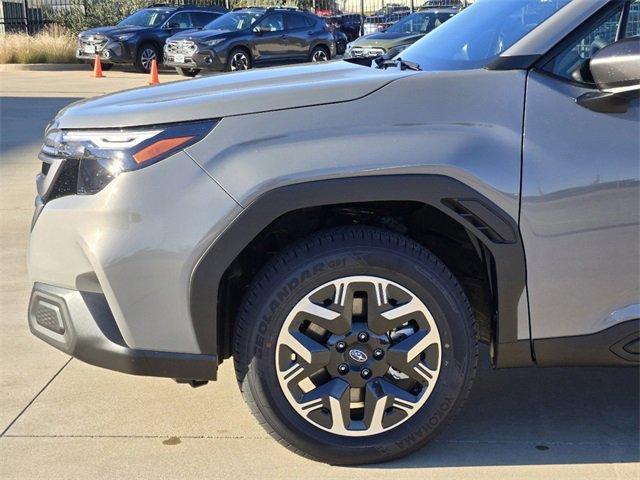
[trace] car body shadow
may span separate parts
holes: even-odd
[[[492,370],[487,363],[488,353],[484,348],[474,387],[462,411],[449,427],[423,449],[403,459],[376,466],[386,468],[410,468],[476,466],[621,463],[640,461],[639,369],[635,368],[532,368]]]

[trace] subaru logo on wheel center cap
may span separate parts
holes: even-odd
[[[361,363],[365,362],[368,360],[368,356],[362,351],[357,349],[353,349],[349,351],[349,356],[355,361]]]

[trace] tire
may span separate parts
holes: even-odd
[[[151,66],[151,60],[153,59],[154,55],[159,67],[162,62],[162,56],[158,48],[154,44],[150,43],[143,43],[138,49],[136,53],[136,57],[134,63],[134,67],[138,72],[143,73],[149,73]]]
[[[319,62],[325,62],[330,60],[330,52],[326,47],[322,46],[315,46],[311,51],[309,55],[309,61],[314,63]]]
[[[107,63],[101,62],[101,68],[103,71],[107,71],[111,70],[114,66],[114,64],[112,63]]]
[[[189,77],[193,77],[197,76],[200,72],[200,69],[189,69],[181,67],[175,67],[176,72],[180,75],[183,76]]]
[[[280,253],[256,276],[243,301],[235,326],[234,359],[238,379],[244,398],[261,425],[279,442],[296,453],[316,460],[339,465],[375,463],[400,458],[420,448],[442,430],[460,409],[470,390],[476,371],[478,351],[476,326],[467,297],[451,272],[437,257],[411,239],[386,230],[366,227],[351,227],[323,231]],[[407,317],[396,309],[407,303],[411,321],[393,330],[390,336],[379,330],[390,328],[382,312],[404,321]],[[305,392],[297,387],[298,379],[319,368],[315,377],[316,387]],[[349,327],[342,316],[326,319],[347,311],[354,304],[355,319],[367,318],[367,323]],[[365,317],[352,299],[360,287],[367,296],[361,303],[369,305]],[[299,349],[300,344],[290,340],[295,336],[311,346],[321,342],[323,348]],[[413,338],[427,339],[418,350],[409,348]],[[391,375],[386,362],[399,368]],[[364,344],[360,336],[365,330],[370,333]],[[334,331],[326,331],[319,325],[323,323]],[[363,366],[370,367],[366,380]],[[319,310],[311,317],[311,306]],[[317,343],[309,343],[310,335]],[[357,415],[361,411],[360,428]],[[425,320],[430,328],[423,329]]]
[[[251,56],[245,49],[236,47],[232,49],[228,56],[226,68],[227,71],[237,71],[248,70],[252,68],[252,61]]]

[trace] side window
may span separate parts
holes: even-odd
[[[167,21],[167,25],[173,28],[180,29],[184,29],[193,28],[193,24],[191,18],[190,12],[181,12],[174,15]]]
[[[271,14],[260,22],[259,26],[262,28],[266,28],[268,31],[275,32],[284,30],[284,23],[282,14]]]
[[[630,6],[627,18],[625,33],[625,37],[631,37],[640,36],[640,0],[633,0],[630,5]]]
[[[192,21],[195,28],[202,28],[208,23],[219,17],[220,15],[216,13],[208,12],[197,12],[191,14]]]
[[[286,14],[287,28],[289,30],[300,29],[308,27],[306,20],[302,15],[293,13],[295,14]]]
[[[544,70],[558,76],[574,82],[584,83],[588,85],[592,83],[585,72],[585,68],[588,64],[588,60],[599,50],[615,41],[622,12],[622,6],[613,13],[607,16],[588,32],[575,41],[548,63],[544,66]]]

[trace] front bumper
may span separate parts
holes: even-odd
[[[226,57],[212,50],[199,50],[195,53],[191,55],[183,55],[184,61],[176,61],[176,57],[174,54],[170,53],[165,50],[164,57],[164,64],[169,67],[177,67],[187,69],[193,69],[223,71],[226,69]]]
[[[105,297],[103,294],[67,289],[39,283],[35,283],[32,291],[28,316],[30,329],[34,335],[55,347],[87,363],[129,374],[199,380],[215,380],[218,364],[216,355],[177,353],[135,349],[129,348],[121,335]]]
[[[75,341],[53,342],[51,334],[43,338],[53,345],[75,355],[78,351],[90,362],[121,370],[117,361],[113,367],[82,352],[97,350],[117,351],[118,355],[136,359],[134,370],[141,369],[138,358],[165,358],[154,352],[167,352],[171,358],[216,358],[215,348],[205,348],[203,339],[199,338],[190,313],[189,286],[192,273],[200,259],[216,238],[241,209],[186,153],[180,152],[155,164],[137,171],[121,173],[99,193],[92,195],[69,194],[48,201],[34,218],[28,253],[29,273],[33,285],[47,285],[65,290],[55,295],[76,304],[89,294],[97,294],[104,298],[121,342],[90,341],[91,345],[83,345],[95,332],[88,336],[77,335]],[[88,316],[81,305],[72,308],[67,304],[70,331],[78,324],[84,332],[90,322],[101,324],[97,316]],[[152,375],[167,375],[170,370],[162,368]],[[56,173],[51,167],[45,180]]]
[[[89,45],[79,43],[76,45],[76,58],[85,61],[94,60],[96,54],[99,54],[102,62],[109,63],[132,63],[134,60],[134,49],[127,42],[114,41],[110,41],[105,44],[96,44],[91,46],[90,51],[85,48]]]

